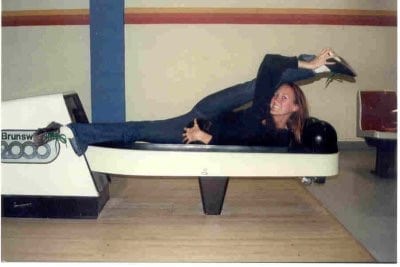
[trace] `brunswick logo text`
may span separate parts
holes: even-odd
[[[37,147],[33,142],[33,134],[35,130],[2,130],[1,151],[1,163],[34,163],[38,164],[43,163],[49,163],[56,159],[60,151],[60,147],[59,143],[55,140],[50,141],[42,146]]]

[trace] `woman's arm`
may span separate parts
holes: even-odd
[[[336,64],[333,62],[327,62],[328,59],[335,57],[335,52],[330,48],[324,48],[313,60],[309,61],[298,61],[298,67],[308,69],[315,70],[320,67],[324,65]]]
[[[290,57],[279,55],[267,54],[260,65],[256,79],[255,90],[253,101],[252,109],[254,113],[259,115],[260,118],[264,118],[267,111],[268,105],[277,88],[276,88],[281,79],[282,74],[285,70],[290,68],[297,69],[298,67],[298,61],[297,57]]]
[[[184,133],[182,134],[183,138],[183,142],[186,144],[197,141],[200,141],[204,143],[205,144],[209,144],[211,141],[213,137],[213,136],[201,130],[198,124],[197,119],[194,119],[194,123],[193,127],[189,128],[185,127],[184,129]]]

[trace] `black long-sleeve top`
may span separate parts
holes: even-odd
[[[236,112],[225,113],[210,119],[212,124],[208,132],[213,136],[210,144],[227,145],[268,146],[288,146],[293,137],[293,133],[287,129],[277,129],[270,114],[270,102],[281,81],[282,73],[289,68],[298,68],[298,59],[295,57],[288,57],[277,55],[267,54],[264,58],[259,68],[256,80],[254,97],[252,106],[248,109]],[[263,119],[267,123],[262,123]]]

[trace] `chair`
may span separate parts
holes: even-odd
[[[396,158],[397,136],[397,92],[393,91],[359,91],[357,97],[357,136],[365,139],[366,143],[370,146],[376,146],[376,154],[375,169],[373,173],[380,177],[392,177],[396,176]]]

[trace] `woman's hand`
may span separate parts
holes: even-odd
[[[308,62],[304,61],[299,61],[298,63],[300,68],[304,68],[313,70],[316,69],[321,66],[325,65],[329,65],[336,64],[333,62],[327,62],[328,59],[333,58],[336,56],[335,52],[330,48],[324,48],[314,59]]]
[[[213,136],[201,130],[197,122],[197,119],[194,119],[194,123],[193,127],[189,128],[185,127],[184,129],[184,133],[182,134],[183,138],[183,142],[186,144],[197,141],[200,141],[204,143],[205,144],[207,144],[211,141],[212,137]]]

